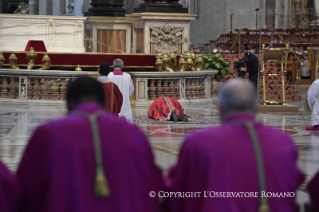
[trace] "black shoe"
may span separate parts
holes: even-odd
[[[171,120],[175,122],[179,121],[178,120],[178,117],[176,113],[176,110],[173,110],[171,114],[171,116],[170,120]]]

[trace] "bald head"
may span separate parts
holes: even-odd
[[[242,79],[232,79],[225,83],[221,88],[218,93],[219,105],[221,111],[221,115],[224,117],[234,113],[250,113],[255,114],[257,111],[257,105],[258,105],[256,89],[252,83],[246,80]]]

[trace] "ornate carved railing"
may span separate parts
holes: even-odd
[[[67,84],[74,79],[80,76],[84,76],[92,74],[95,74],[95,72],[85,72],[63,71],[52,71],[32,70],[18,69],[14,70],[10,69],[0,69],[0,98],[18,99],[47,100],[64,100],[66,95]]]
[[[217,72],[217,70],[204,70],[202,71],[194,72],[190,71],[180,72],[131,72],[132,77],[135,88],[135,91],[131,98],[131,102],[137,106],[149,105],[157,98],[163,96],[173,97],[181,101],[190,102],[203,102],[203,100],[211,100],[211,90],[212,80]]]

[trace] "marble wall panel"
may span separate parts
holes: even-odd
[[[25,16],[8,14],[0,14],[0,51],[24,51],[26,45],[29,40],[43,40],[49,52],[85,52],[84,41],[84,20],[87,18],[78,17],[56,16],[29,15]]]

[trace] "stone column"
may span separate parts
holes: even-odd
[[[83,16],[82,8],[83,4],[83,0],[74,0],[74,16]]]
[[[29,14],[32,15],[38,15],[39,13],[39,0],[29,0]]]
[[[61,15],[60,14],[60,0],[53,0],[52,3],[52,15],[57,16]]]
[[[40,0],[39,3],[39,7],[38,7],[39,9],[38,12],[39,10],[38,14],[41,15],[47,15],[47,1],[42,1]]]

